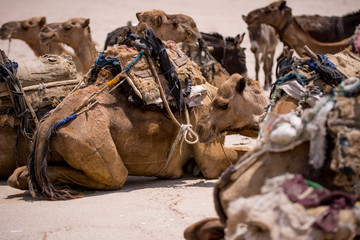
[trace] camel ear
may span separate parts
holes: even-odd
[[[91,18],[88,18],[84,20],[81,25],[82,27],[83,28],[87,27],[88,25],[89,27],[90,19]]]
[[[163,23],[162,18],[161,16],[155,16],[155,17],[151,19],[154,25],[158,27],[160,27],[162,24]]]
[[[236,87],[237,88],[235,88],[238,93],[241,94],[242,94],[246,86],[246,81],[244,77],[240,77],[242,78],[237,82]]]
[[[280,10],[284,9],[286,6],[286,1],[285,1],[281,2],[281,3],[279,7]]]
[[[46,24],[46,17],[41,17],[41,18],[39,22],[39,26],[42,27]]]
[[[246,22],[246,16],[244,15],[242,15],[242,19]]]
[[[138,21],[140,21],[141,12],[137,12],[139,13],[136,13],[136,18],[137,16]]]

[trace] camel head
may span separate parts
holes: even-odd
[[[136,15],[139,22],[135,29],[139,33],[151,27],[156,36],[162,40],[172,40],[177,43],[182,42],[192,45],[196,44],[200,34],[197,28],[195,21],[190,17],[186,15],[182,14],[177,14],[171,15],[167,14],[161,10],[150,10],[152,11],[138,12]]]
[[[84,32],[90,32],[89,24],[91,19],[85,18],[72,18],[64,22],[54,23],[47,24],[40,32],[39,37],[42,43],[46,44],[52,41],[64,43],[70,46],[76,45],[79,43],[75,41],[83,38]]]
[[[3,24],[0,30],[0,38],[3,39],[8,39],[12,38],[15,39],[19,39],[30,42],[39,41],[38,35],[41,29],[46,23],[46,18],[44,17],[34,17],[21,21],[14,21],[8,22]]]
[[[264,92],[258,81],[245,78],[238,74],[233,74],[230,78],[223,83],[219,88],[216,95],[212,101],[209,113],[205,114],[201,117],[197,126],[197,130],[201,142],[209,142],[219,134],[228,131],[236,131],[248,129],[257,129],[258,125],[255,120],[255,117],[262,114],[269,103],[269,99]]]
[[[265,7],[256,9],[252,11],[246,16],[242,16],[243,20],[249,25],[256,24],[260,24],[262,23],[270,25],[274,27],[280,27],[284,26],[286,22],[291,16],[292,15],[291,10],[286,4],[286,1],[280,0],[282,1],[277,1],[272,3]]]

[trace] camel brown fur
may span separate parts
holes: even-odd
[[[76,57],[74,60],[78,72],[83,74],[87,73],[93,64],[98,54],[91,36],[90,23],[90,19],[82,18],[72,18],[64,22],[56,23],[51,23],[44,26],[39,35],[42,42],[44,44],[51,42],[63,43],[73,48]]]
[[[255,57],[255,68],[256,80],[259,80],[259,76],[260,62],[263,61],[263,68],[265,80],[264,83],[264,88],[269,89],[272,83],[272,70],[275,52],[276,47],[279,41],[274,28],[268,25],[264,24],[254,24],[252,25],[248,25],[248,29],[251,46],[251,50]]]
[[[182,42],[189,45],[195,45],[200,35],[199,31],[194,20],[190,17],[186,15],[182,14],[168,14],[161,10],[154,9],[149,11],[139,12],[135,14],[139,22],[136,27],[136,31],[139,33],[151,27],[157,37],[163,40],[170,40],[174,41],[178,43]]]
[[[214,99],[211,104],[211,108],[209,114],[202,116],[197,127],[200,141],[207,142],[213,140],[220,133],[228,131],[232,131],[234,132],[249,129],[258,130],[258,125],[256,121],[256,116],[263,114],[269,103],[269,99],[264,92],[258,81],[245,78],[238,74],[234,74],[220,86]]]
[[[360,23],[360,10],[341,16],[331,16],[309,15],[305,15],[295,16],[296,21],[300,24],[303,29],[307,32],[315,39],[321,42],[337,42],[349,37],[353,35],[357,27]]]
[[[297,22],[292,16],[292,10],[286,5],[286,1],[279,1],[269,4],[268,6],[251,11],[247,16],[242,16],[248,25],[255,24],[260,24],[262,23],[270,25],[274,27],[279,35],[282,42],[286,45],[295,50],[300,56],[304,56],[303,51],[304,46],[307,45],[315,54],[335,53],[339,52],[345,49],[350,46],[350,37],[339,42],[331,43],[324,43],[317,41],[308,34]]]
[[[36,131],[34,147],[29,159],[28,168],[18,169],[8,180],[8,184],[13,187],[22,188],[18,183],[27,182],[23,178],[29,170],[30,178],[30,189],[34,188],[40,193],[51,199],[64,199],[69,197],[69,193],[61,188],[65,186],[110,190],[122,188],[128,175],[145,176],[155,176],[163,178],[180,178],[183,173],[183,167],[191,158],[195,160],[205,178],[213,179],[218,177],[230,164],[238,159],[237,154],[234,150],[226,149],[226,157],[218,140],[207,143],[198,143],[191,145],[184,143],[176,148],[172,158],[166,160],[178,133],[178,127],[159,110],[153,110],[136,106],[128,101],[126,94],[126,85],[121,85],[121,89],[108,95],[86,113],[79,116],[56,130],[54,126],[61,120],[70,115],[84,100],[102,87],[107,82],[114,77],[108,69],[103,69],[98,74],[95,82],[84,88],[77,90],[63,100],[49,117],[42,122]],[[211,100],[207,97],[203,100],[205,105],[190,109],[190,123],[195,127],[201,114],[205,115]],[[211,92],[214,87],[208,84],[203,85]],[[184,115],[182,119],[186,119]]]
[[[21,166],[25,166],[27,162],[27,158],[30,153],[30,146],[25,137],[21,133],[19,127],[21,126],[17,126],[14,128],[9,126],[3,125],[0,128],[0,153],[1,151],[0,158],[0,179],[3,180],[7,179],[13,172],[17,167]]]
[[[24,41],[33,51],[36,56],[41,56],[45,54],[52,54],[61,55],[63,52],[73,57],[74,55],[65,50],[61,43],[50,43],[46,45],[40,43],[39,34],[41,30],[46,24],[46,17],[33,17],[22,21],[13,21],[5,23],[1,26],[0,33],[0,38],[4,40],[9,39],[18,39]]]

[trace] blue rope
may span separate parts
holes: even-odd
[[[136,56],[134,60],[132,60],[132,61],[129,65],[125,67],[126,72],[128,73],[133,66],[140,58],[143,54],[144,52],[142,49],[137,56]]]
[[[320,55],[316,55],[321,59],[319,59],[321,63],[327,67],[329,67],[335,69],[336,69],[336,67],[325,55],[321,54],[318,54]],[[311,70],[316,70],[317,65],[318,66],[314,61],[313,59],[309,59],[307,65],[308,63],[308,65]]]
[[[302,81],[299,79],[297,79],[296,74],[293,72],[288,74],[283,77],[281,77],[276,81],[276,85],[280,85],[288,81],[293,80],[295,79],[297,82],[303,86],[307,85]],[[305,76],[301,74],[299,74],[300,78],[302,79],[306,79],[306,76]]]
[[[79,115],[75,113],[75,114],[69,116],[63,119],[56,124],[55,128],[57,129],[61,126],[70,121],[74,119]]]
[[[75,113],[75,114],[69,116],[63,119],[56,124],[55,128],[57,129],[61,126],[70,121],[74,119],[79,115]],[[127,73],[131,68],[140,58],[143,54],[144,52],[142,49],[137,56],[135,58],[125,69]],[[101,52],[98,59],[96,61],[95,59],[95,64],[99,64],[102,65],[102,62],[105,60],[103,56],[103,52]]]

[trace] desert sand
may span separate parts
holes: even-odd
[[[0,181],[0,239],[119,239],[129,240],[156,239],[162,240],[167,239],[177,240],[183,238],[183,232],[186,227],[195,222],[206,217],[216,217],[213,201],[213,186],[216,180],[208,180],[187,176],[174,180],[160,180],[155,178],[130,176],[122,191],[97,191],[87,193],[84,198],[67,201],[57,201],[53,202],[40,199],[33,199],[27,191],[21,191],[8,187],[5,181]],[[262,0],[242,1],[244,0],[200,1],[187,0],[177,1],[154,0],[150,1],[138,0],[113,0],[93,1],[79,0],[75,1],[65,0],[60,1],[42,0],[16,0],[10,1],[0,0],[0,24],[15,20],[22,20],[36,16],[47,16],[47,23],[56,22],[61,22],[73,17],[79,17],[90,18],[90,24],[93,38],[96,42],[99,52],[103,47],[107,33],[131,21],[135,25],[137,21],[135,14],[142,11],[154,9],[161,9],[170,14],[181,13],[192,16],[201,32],[217,32],[225,36],[234,36],[247,31],[246,26],[241,16],[257,8],[265,6],[272,1]],[[294,15],[308,14],[333,15],[339,16],[360,9],[360,0],[289,0],[288,4],[293,10]],[[36,57],[26,44],[18,40],[6,41],[0,40],[0,49],[4,50],[12,60],[32,59]],[[247,65],[250,77],[255,77],[254,60],[247,34],[242,45],[246,47]],[[235,136],[226,140],[229,146],[239,144],[240,139]],[[276,55],[280,54],[282,47],[281,42],[277,49]]]

